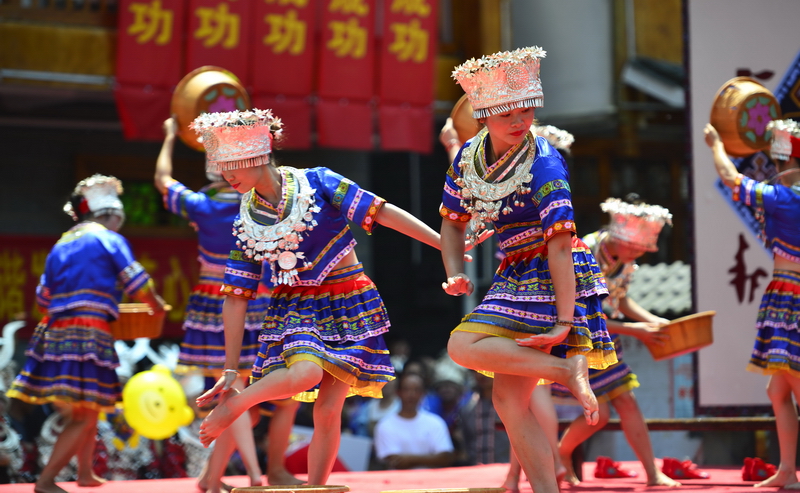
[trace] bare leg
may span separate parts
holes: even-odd
[[[262,474],[256,452],[252,421],[250,413],[244,412],[236,419],[230,427],[231,437],[235,444],[239,452],[248,475],[250,479],[251,486],[260,486]],[[244,389],[244,384],[241,380],[237,382],[237,389]],[[230,457],[229,453],[226,457]]]
[[[293,364],[288,368],[274,371],[249,386],[239,393],[229,392],[229,397],[219,404],[205,419],[201,425],[200,436],[201,443],[206,447],[215,439],[243,413],[258,403],[270,400],[286,399],[315,386],[323,377],[324,371],[315,363],[308,361],[300,361]]]
[[[572,456],[576,448],[583,443],[606,424],[610,417],[610,410],[608,402],[604,401],[599,403],[599,416],[597,426],[588,425],[585,420],[579,417],[574,420],[564,432],[559,443],[559,454],[561,462],[566,470],[565,481],[574,486],[581,483],[573,467]]]
[[[519,485],[521,473],[521,466],[512,447],[510,451],[509,464],[509,469],[506,477],[503,483],[502,487],[505,488],[507,493],[519,493],[520,491]]]
[[[770,399],[775,415],[780,454],[780,464],[776,473],[766,480],[756,484],[755,487],[783,487],[797,482],[796,471],[796,453],[798,429],[798,419],[797,410],[792,400],[793,386],[789,379],[795,380],[785,372],[777,372],[771,376],[767,388],[767,393]]]
[[[204,469],[204,473],[198,481],[198,487],[202,490],[208,493],[219,493],[224,489],[222,478],[230,458],[236,447],[232,427],[222,432],[216,440],[214,444],[214,448],[211,453]]]
[[[534,376],[558,382],[568,387],[582,405],[587,422],[594,425],[597,421],[598,403],[589,385],[587,360],[582,355],[568,358],[559,358],[535,349],[520,346],[512,339],[458,331],[451,334],[448,344],[448,352],[456,363],[471,369],[489,371],[501,374],[529,377]]]
[[[300,403],[294,400],[290,399],[277,404],[269,425],[267,439],[267,479],[269,485],[297,485],[305,482],[295,477],[286,470],[285,463],[285,455],[297,411]]]
[[[83,487],[94,487],[99,486],[105,483],[105,479],[95,474],[93,470],[94,454],[97,436],[97,419],[98,413],[91,410],[87,419],[93,420],[94,424],[87,430],[83,440],[78,449],[78,464],[77,485]]]
[[[563,465],[558,452],[558,419],[551,395],[551,390],[549,385],[537,385],[532,392],[530,404],[533,413],[546,434],[551,448],[553,452],[554,468],[558,484],[566,475],[566,469]]]
[[[350,388],[348,385],[325,372],[320,385],[320,391],[313,410],[314,430],[309,448],[308,457],[309,470],[308,481],[310,485],[322,485],[326,484],[336,459],[340,443],[343,405]]]
[[[557,493],[559,490],[554,471],[553,456],[545,433],[540,426],[530,408],[530,396],[539,378],[534,376],[525,377],[497,373],[493,387],[493,401],[498,414],[506,427],[514,451],[534,492],[539,493]]]
[[[55,479],[58,474],[78,452],[87,433],[96,423],[98,413],[95,411],[73,408],[72,416],[58,437],[49,460],[42,470],[40,475],[34,486],[34,493],[66,493],[64,489],[56,485]]]
[[[649,430],[633,393],[628,391],[614,398],[612,402],[620,417],[621,425],[623,431],[629,444],[644,467],[647,477],[647,486],[660,486],[679,487],[680,483],[662,473],[656,465],[649,434]]]

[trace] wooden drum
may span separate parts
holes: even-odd
[[[121,303],[119,306],[119,318],[115,321],[109,324],[111,332],[115,339],[122,340],[131,340],[139,338],[147,338],[154,339],[160,337],[162,332],[166,314],[172,307],[168,305],[165,306],[165,311],[159,314],[154,314],[147,303]]]
[[[171,113],[177,119],[178,135],[186,145],[196,150],[205,151],[204,147],[195,131],[189,128],[189,124],[198,116],[203,113],[228,112],[237,110],[241,111],[252,109],[248,93],[234,74],[222,68],[214,66],[204,66],[194,70],[183,77],[174,90],[171,102]]]
[[[472,117],[473,109],[465,93],[456,103],[451,111],[450,117],[452,118],[454,127],[462,144],[477,134],[481,130],[481,125],[477,120]]]
[[[668,334],[670,338],[662,345],[653,344],[647,346],[654,360],[659,361],[696,351],[713,343],[712,321],[716,311],[706,311],[676,319],[669,324],[661,328],[661,332]]]
[[[286,485],[264,486],[234,487],[230,493],[345,493],[350,491],[350,487],[343,485],[305,485]]]
[[[770,137],[766,127],[769,122],[781,118],[781,111],[780,106],[772,93],[757,81],[748,77],[735,77],[724,84],[718,91],[713,102],[710,117],[710,122],[717,130],[728,154],[735,157],[744,157],[769,148],[770,144]]]
[[[417,489],[395,490],[389,490],[383,491],[380,493],[504,493],[508,490],[504,488],[499,488],[489,487],[483,488],[477,487],[479,488],[435,488]]]

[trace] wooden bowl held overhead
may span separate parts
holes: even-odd
[[[726,82],[718,91],[712,105],[710,122],[718,132],[728,154],[735,157],[744,157],[769,148],[770,144],[770,137],[766,127],[770,121],[781,119],[781,108],[773,94],[756,80],[748,77],[736,77]]]
[[[451,111],[450,117],[452,118],[454,127],[462,144],[477,134],[481,130],[481,125],[477,120],[472,117],[473,109],[465,93],[456,103]]]
[[[673,320],[667,325],[661,328],[661,332],[666,333],[669,337],[663,345],[649,344],[647,346],[654,360],[659,361],[696,351],[713,343],[713,316],[717,313],[714,311],[706,311]]]
[[[252,109],[249,95],[237,77],[232,73],[222,68],[214,66],[204,66],[196,69],[184,76],[173,92],[171,103],[171,112],[177,120],[178,136],[189,147],[199,151],[204,151],[204,147],[194,130],[189,128],[189,124],[198,116],[203,113],[227,112],[237,110],[241,111]]]

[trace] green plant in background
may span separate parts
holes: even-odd
[[[126,216],[126,222],[131,225],[142,226],[153,226],[159,223],[158,218],[161,207],[161,198],[157,191],[153,186],[151,182],[131,182],[129,181],[125,183],[125,189],[124,193],[121,197],[125,210]]]

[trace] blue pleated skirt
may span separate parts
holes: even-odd
[[[479,306],[465,316],[455,331],[477,332],[515,339],[547,333],[551,330],[557,319],[554,290],[550,273],[546,244],[539,243],[535,248],[506,257],[495,274],[492,285]],[[606,326],[602,308],[602,301],[608,293],[603,275],[591,251],[580,239],[572,237],[572,251],[576,283],[576,297],[572,330],[563,343],[553,347],[551,353],[562,358],[580,354],[586,356],[590,368],[603,369],[617,362],[615,350]]]
[[[58,402],[74,406],[109,412],[113,411],[117,402],[121,400],[121,386],[115,369],[120,365],[114,346],[114,340],[109,328],[108,313],[88,308],[79,308],[52,316],[45,317],[37,326],[29,342],[25,364],[7,392],[7,396],[38,405]]]
[[[747,370],[770,375],[779,371],[785,371],[796,377],[800,377],[800,333],[797,328],[800,317],[800,273],[784,270],[775,270],[771,281],[763,294],[756,322],[757,335]]]
[[[394,378],[394,371],[383,336],[388,330],[390,323],[382,300],[373,282],[365,274],[361,263],[332,271],[320,286],[291,286],[280,285],[273,290],[272,297],[260,335],[261,348],[253,368],[252,381],[256,381],[274,371],[290,366],[298,361],[312,361],[334,377],[350,385],[349,394],[381,398],[383,385]],[[318,391],[318,387],[296,395],[294,399],[307,402],[315,401]]]
[[[220,287],[222,283],[222,273],[203,271],[190,296],[187,306],[183,328],[185,332],[180,348],[179,358],[175,373],[182,374],[193,372],[198,372],[207,377],[219,378],[225,362],[224,327],[222,317],[222,311],[225,295],[220,294]],[[258,337],[269,300],[269,291],[265,288],[260,290],[256,299],[249,301],[245,322],[239,368],[240,372],[249,373],[255,361],[260,345]]]

